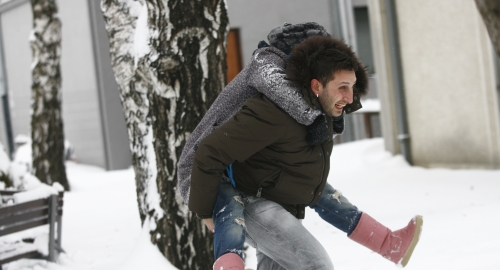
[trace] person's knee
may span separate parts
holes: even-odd
[[[293,229],[297,222],[299,222],[297,218],[284,209],[281,205],[275,204],[269,204],[265,207],[259,208],[256,212],[245,208],[244,215],[246,226],[247,231],[248,231],[257,238],[261,236],[260,232],[264,233],[275,232],[280,232],[277,234],[283,234]]]
[[[234,239],[239,239],[244,238],[244,232],[246,227],[245,222],[243,217],[231,217],[230,222],[230,226],[226,226],[223,233],[228,237]]]
[[[227,203],[226,207],[225,208],[232,213],[233,216],[243,216],[244,206],[244,205],[240,196],[241,195],[234,195]]]
[[[238,228],[243,227],[244,229],[245,225],[243,213],[243,209],[236,208],[232,208],[227,206],[223,208],[214,216],[216,217],[214,221],[215,227],[228,227],[232,227],[234,226]]]
[[[343,196],[342,192],[338,190],[332,189],[333,190],[324,191],[321,196],[317,204],[322,206],[335,205],[336,208],[340,210],[357,210],[357,207],[350,203],[348,199],[344,196]]]
[[[221,216],[225,216],[229,214],[231,214],[237,216],[243,216],[244,205],[243,204],[241,197],[238,195],[234,195],[234,196],[226,198],[226,200],[218,200],[216,206],[214,210],[214,219],[220,219]]]

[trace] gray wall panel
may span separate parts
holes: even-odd
[[[95,74],[92,61],[93,56],[87,5],[86,0],[73,0],[71,1],[58,1],[59,7],[59,16],[62,23],[62,49],[61,62],[62,84],[62,105],[65,136],[75,147],[75,152],[80,162],[104,167],[105,163],[97,95]],[[11,105],[11,117],[14,136],[21,134],[30,135],[31,70],[32,54],[29,42],[29,37],[32,26],[32,16],[30,4],[27,2],[3,13],[1,17],[4,42],[4,51]]]
[[[63,96],[63,107],[65,131],[66,138],[73,144],[78,160],[83,163],[96,165],[106,167],[104,144],[101,127],[101,122],[97,89],[97,84],[93,62],[93,55],[88,8],[86,0],[73,0],[71,1],[58,1],[59,9],[59,15],[62,22],[62,55],[61,64]]]
[[[243,0],[228,0],[228,9],[231,28],[240,28],[240,39],[244,64],[248,63],[254,50],[256,49],[259,41],[264,40],[267,42],[267,35],[271,29],[282,25],[286,22],[291,23],[297,23],[309,21],[313,21],[323,25],[332,34],[331,19],[330,21],[331,13],[328,0],[309,1],[295,0],[275,0],[271,1],[265,0],[255,0],[251,1]]]
[[[123,109],[120,98],[120,93],[114,75],[111,64],[109,42],[104,20],[99,1],[88,0],[92,31],[95,71],[97,79],[100,102],[102,122],[102,128],[107,154],[107,168],[112,170],[117,169],[124,169],[132,165],[128,134],[124,117]]]
[[[30,112],[31,90],[31,67],[32,55],[29,43],[29,37],[32,26],[32,18],[30,5],[26,3],[9,10],[1,14],[5,62],[6,71],[9,93],[13,134],[14,137],[20,134],[30,135],[30,123],[31,119]]]

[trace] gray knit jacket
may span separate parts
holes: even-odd
[[[310,125],[322,112],[309,106],[303,98],[300,90],[293,86],[286,79],[285,68],[287,56],[280,50],[274,47],[264,47],[255,51],[250,62],[224,89],[216,99],[198,125],[189,137],[184,147],[178,163],[178,187],[183,200],[187,205],[189,198],[191,179],[191,172],[195,153],[200,142],[214,130],[223,124],[232,117],[239,111],[246,100],[259,92],[265,95],[298,122],[304,125]]]

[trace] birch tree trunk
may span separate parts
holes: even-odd
[[[189,211],[176,190],[177,180],[176,166],[187,137],[199,122],[212,102],[225,85],[226,63],[225,47],[228,30],[228,18],[225,0],[185,1],[147,0],[149,28],[152,34],[150,39],[151,49],[149,57],[150,72],[153,86],[149,96],[153,118],[152,123],[154,135],[158,174],[157,182],[161,200],[161,206],[166,215],[155,217],[157,227],[152,232],[152,240],[175,266],[181,269],[210,269],[213,262],[212,242],[207,239],[211,233]]]
[[[103,0],[101,4],[110,43],[110,53],[113,70],[120,94],[128,132],[133,165],[135,174],[137,197],[140,217],[143,224],[149,211],[148,194],[148,186],[156,186],[154,177],[156,168],[151,168],[150,163],[155,164],[152,142],[151,119],[149,113],[148,88],[152,86],[142,59],[136,63],[136,55],[134,49],[134,37],[138,18],[143,7],[140,1],[118,0]]]
[[[102,7],[110,40],[112,64],[121,93],[128,130],[136,177],[139,209],[143,226],[149,226],[152,241],[172,264],[180,269],[211,269],[213,262],[212,235],[199,220],[191,214],[176,190],[177,178],[176,165],[186,139],[201,119],[212,102],[225,85],[225,43],[228,30],[228,20],[225,0],[187,1],[148,0],[144,1],[118,0],[102,0]]]
[[[485,24],[494,47],[497,54],[500,58],[500,0],[475,0],[476,5],[482,17]]]
[[[30,0],[33,14],[33,29],[30,40],[33,55],[32,74],[32,113],[31,126],[33,174],[42,181],[50,185],[54,182],[59,182],[66,190],[70,189],[66,174],[64,160],[64,137],[61,104],[61,81],[60,64],[61,42],[61,23],[57,16],[57,6],[55,0]]]

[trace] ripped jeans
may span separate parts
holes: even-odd
[[[214,255],[216,259],[228,252],[237,253],[241,258],[243,255],[243,247],[245,240],[244,208],[239,191],[234,188],[229,182],[222,182],[219,186],[217,199],[213,214],[213,219],[215,227],[214,240]],[[315,210],[319,215],[325,221],[349,235],[355,228],[359,221],[361,214],[357,207],[351,204],[342,194],[327,183],[318,201],[315,205],[309,205],[309,207]]]
[[[218,195],[214,209],[213,215],[214,229],[214,257],[216,261],[222,255],[231,252],[237,254],[243,258],[243,247],[245,240],[245,232],[243,212],[244,208],[239,191],[234,188],[229,182],[222,182],[218,188]]]

